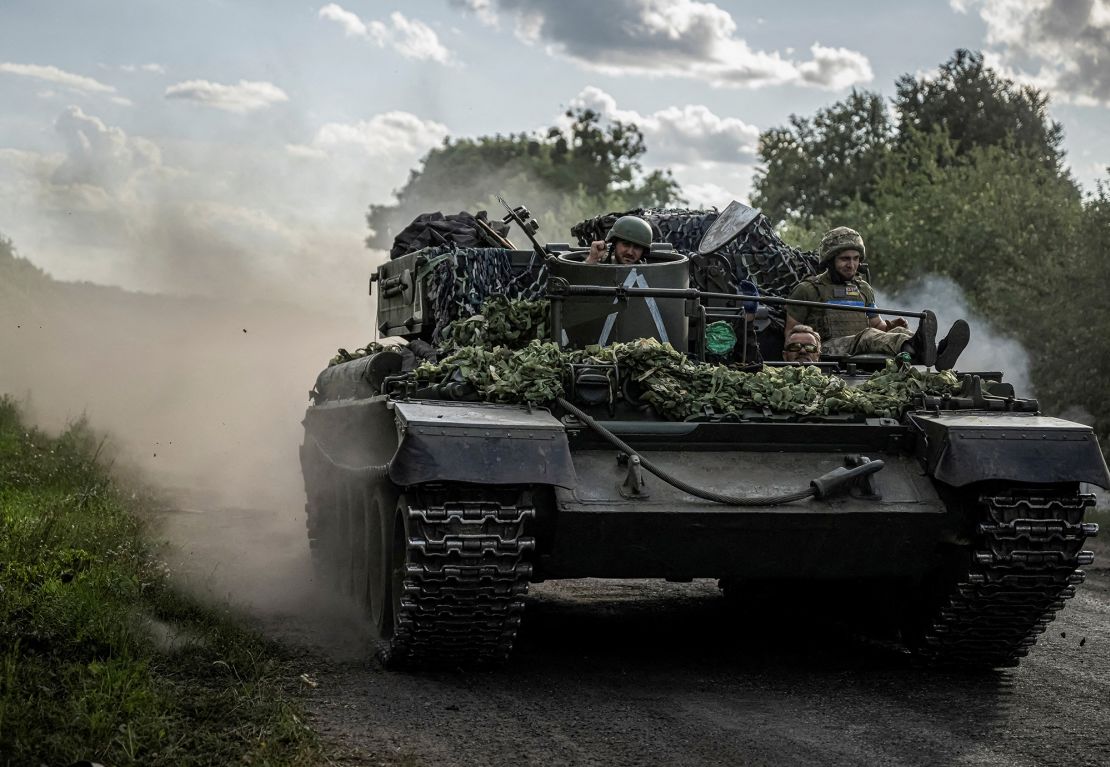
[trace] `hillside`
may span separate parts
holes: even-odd
[[[109,430],[127,462],[137,464],[164,484],[189,488],[202,478],[206,492],[216,492],[224,502],[242,504],[255,500],[300,503],[296,454],[302,416],[315,375],[339,346],[355,348],[370,339],[369,313],[357,292],[332,316],[289,304],[240,303],[196,297],[175,297],[134,293],[112,287],[56,281],[16,253],[9,242],[0,241],[0,390],[24,402],[37,424],[55,430],[84,412],[98,428]]]

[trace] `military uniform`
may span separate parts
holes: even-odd
[[[875,312],[838,311],[814,307],[788,306],[788,314],[800,323],[812,326],[820,334],[823,355],[838,356],[868,353],[895,355],[914,334],[906,328],[898,327],[883,331],[870,327],[869,320],[879,315]],[[788,298],[792,299],[861,307],[875,307],[875,292],[865,280],[857,278],[847,281],[835,281],[828,271],[819,275],[808,278],[797,285]]]

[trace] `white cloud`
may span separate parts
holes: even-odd
[[[804,82],[820,87],[835,89],[847,88],[857,83],[868,82],[874,78],[868,59],[862,54],[845,48],[830,48],[815,44],[810,47],[812,60],[798,64],[798,72]]]
[[[405,113],[390,112],[348,124],[332,123],[320,126],[310,142],[275,151],[270,142],[233,143],[163,139],[155,143],[74,106],[56,116],[53,151],[35,152],[0,148],[0,210],[7,212],[3,229],[35,263],[60,279],[93,281],[146,291],[295,301],[317,309],[343,301],[361,307],[366,295],[351,286],[364,283],[373,254],[365,249],[365,205],[388,201],[420,157],[447,134],[446,126]]]
[[[424,121],[408,113],[400,112],[391,112],[354,124],[329,123],[323,126],[318,131],[315,142],[317,146],[325,148],[345,145],[355,145],[372,155],[382,155],[397,151],[421,151],[442,141],[447,134],[447,127],[433,121]]]
[[[513,17],[517,37],[529,44],[543,44],[549,52],[568,57],[582,66],[613,75],[649,75],[696,79],[720,87],[755,87],[789,84],[837,90],[874,79],[868,59],[857,51],[813,43],[808,61],[785,57],[778,52],[754,51],[744,39],[737,36],[738,26],[730,13],[712,3],[695,0],[613,0],[604,4],[591,0],[564,0],[558,4],[542,0],[490,0],[502,14]],[[455,5],[491,14],[491,2],[460,0]]]
[[[241,114],[269,107],[277,103],[288,101],[288,95],[273,83],[240,80],[237,84],[229,85],[202,80],[191,80],[169,86],[165,91],[165,98],[188,100],[222,110]]]
[[[75,90],[93,93],[115,93],[116,89],[92,78],[65,71],[54,66],[46,66],[0,62],[0,73],[6,73],[40,80],[71,88]]]
[[[130,138],[121,129],[107,126],[101,119],[87,114],[78,107],[70,105],[55,121],[55,129],[62,138],[67,150],[65,159],[52,173],[51,182],[56,185],[83,185],[114,189],[118,189],[133,182],[137,174],[147,170],[156,169],[161,165],[161,155],[157,146],[147,140]]]
[[[987,28],[985,62],[1006,76],[1035,86],[1050,93],[1059,100],[1083,106],[1110,105],[1110,0],[950,0],[950,5],[956,12],[967,13],[977,9]]]
[[[291,153],[305,157],[320,157],[334,152],[352,150],[369,157],[396,159],[399,155],[416,159],[433,147],[441,143],[448,133],[446,126],[435,121],[424,120],[408,112],[393,111],[377,115],[368,120],[351,123],[326,123],[318,129],[310,146],[291,145],[286,148]]]
[[[349,11],[336,4],[332,3],[322,7],[317,14],[319,18],[336,22],[342,26],[346,35],[353,37],[369,37],[369,31],[367,27],[355,13]]]
[[[690,206],[696,208],[704,208],[715,207],[720,210],[733,200],[749,203],[755,167],[754,164],[744,164],[705,162],[699,163],[676,165],[671,168],[673,174]]]
[[[130,64],[120,65],[119,70],[129,73],[142,72],[157,74],[165,74],[165,68],[161,65],[157,63],[146,63],[139,65],[134,65]]]
[[[435,31],[421,21],[407,18],[399,12],[390,13],[389,24],[376,20],[365,22],[356,14],[333,2],[320,8],[317,17],[340,24],[346,36],[368,40],[383,48],[391,48],[403,57],[416,60],[430,60],[445,65],[454,62],[451,53],[440,41]]]
[[[713,181],[702,183],[688,183],[682,186],[682,191],[690,206],[696,209],[704,209],[712,207],[722,209],[734,199],[745,199],[736,194],[734,190],[728,189]]]
[[[496,28],[500,25],[497,15],[494,10],[492,0],[449,0],[450,4],[475,14],[481,23],[487,26]]]
[[[607,119],[636,124],[644,134],[648,152],[645,158],[655,165],[707,162],[730,164],[749,164],[755,162],[760,129],[734,117],[721,117],[702,105],[673,106],[648,114],[618,108],[616,100],[602,89],[591,86],[586,88],[570,102],[571,107],[592,109]]]
[[[606,121],[613,120],[636,124],[643,133],[647,150],[643,158],[645,170],[663,169],[671,171],[688,202],[694,207],[703,208],[714,206],[722,208],[734,199],[745,201],[749,198],[757,156],[759,129],[737,118],[719,116],[703,105],[672,106],[651,113],[619,108],[615,98],[597,87],[589,86],[570,102],[571,107],[592,109]],[[561,115],[555,122],[565,128],[571,120]]]

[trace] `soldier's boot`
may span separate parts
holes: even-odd
[[[923,310],[923,316],[920,320],[916,331],[902,347],[902,351],[908,353],[913,362],[928,367],[932,366],[936,362],[937,352],[936,338],[937,328],[937,320],[935,315],[931,310]]]
[[[964,319],[959,319],[954,323],[946,336],[937,344],[937,354],[935,364],[937,370],[949,370],[953,368],[959,356],[969,343],[970,337],[970,331],[968,323]]]

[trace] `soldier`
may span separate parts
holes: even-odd
[[[603,241],[599,240],[592,242],[585,263],[593,264],[604,263],[614,263],[624,265],[634,264],[641,260],[650,250],[653,234],[651,226],[647,221],[635,216],[621,216],[614,224]]]
[[[821,341],[819,336],[811,326],[795,323],[786,339],[786,343],[783,349],[783,360],[790,362],[813,363],[819,362],[821,351]]]
[[[913,362],[943,370],[950,369],[969,341],[969,327],[963,319],[957,320],[940,344],[936,343],[936,316],[926,309],[915,334],[908,330],[905,319],[884,320],[875,312],[860,313],[799,306],[788,306],[784,330],[788,339],[795,324],[806,322],[817,330],[825,355],[838,356],[866,353],[898,354],[907,352]],[[791,299],[864,307],[875,307],[874,292],[870,285],[856,274],[866,250],[861,235],[849,227],[837,227],[824,234],[819,247],[820,261],[827,271],[798,283],[790,295]]]

